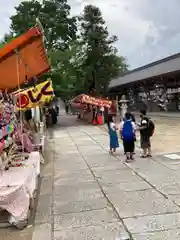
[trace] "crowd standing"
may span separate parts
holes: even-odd
[[[110,154],[114,154],[119,146],[119,144],[118,135],[119,135],[123,145],[124,151],[124,153],[126,157],[126,162],[128,162],[134,160],[135,149],[136,135],[137,131],[141,132],[140,133],[140,140],[142,152],[141,157],[143,158],[152,157],[151,148],[151,138],[153,135],[155,128],[155,126],[151,119],[148,117],[145,110],[141,110],[143,111],[140,111],[140,122],[138,123],[137,124],[134,115],[128,112],[125,114],[124,118],[120,120],[120,124],[116,126],[115,119],[113,116],[108,116],[108,118],[107,122],[109,134],[110,142]]]
[[[92,116],[91,123],[95,122],[98,123],[98,115],[103,116],[104,121],[107,123],[109,135],[110,148],[109,152],[111,155],[115,153],[117,148],[119,148],[119,137],[120,137],[124,150],[124,154],[126,157],[126,162],[134,160],[135,150],[136,134],[139,130],[140,136],[140,144],[142,151],[141,157],[143,158],[152,157],[151,146],[151,138],[153,135],[155,128],[155,126],[151,119],[146,115],[146,110],[140,110],[140,121],[141,122],[137,123],[134,115],[130,112],[126,112],[124,117],[120,120],[120,124],[117,125],[115,119],[115,115],[112,110],[110,114],[107,108],[95,106],[91,106],[87,104],[84,109],[83,114],[89,112]],[[67,115],[69,112],[70,105],[69,101],[65,101],[65,109]],[[81,118],[81,113],[79,113],[77,118]]]

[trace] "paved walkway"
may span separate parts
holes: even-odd
[[[54,130],[49,148],[50,153],[53,149],[53,154],[42,172],[43,175],[41,191],[35,223],[36,223],[33,236],[33,240],[47,239],[48,240],[117,240],[125,239],[144,240],[180,240],[180,164],[175,160],[171,160],[163,156],[157,156],[152,159],[141,159],[136,155],[136,161],[130,164],[125,164],[122,146],[115,157],[108,155],[108,137],[106,132],[100,128],[87,125],[78,125],[73,116],[61,116],[60,118],[61,127],[58,127]]]
[[[180,152],[180,146],[179,148],[180,138],[180,118],[175,118],[171,117],[174,115],[170,115],[171,114],[170,112],[168,117],[163,117],[163,118],[154,114],[155,115],[151,115],[152,113],[149,114],[155,124],[155,134],[153,135],[152,142],[153,154],[159,154],[175,152]],[[137,121],[140,121],[139,117],[139,113],[136,118]],[[140,145],[139,141],[137,144]],[[116,119],[119,120],[119,117]]]
[[[148,112],[148,115],[152,117],[161,118],[166,118],[164,119],[168,118],[172,118],[170,119],[176,118],[180,118],[180,112]],[[135,115],[139,115],[139,112],[134,112]]]

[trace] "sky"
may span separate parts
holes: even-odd
[[[108,27],[110,34],[117,36],[119,40],[116,44],[119,54],[125,57],[131,69],[133,69],[168,56],[180,52],[180,16],[179,12],[180,6],[180,0],[174,0],[169,1],[161,0],[70,0],[68,1],[71,6],[73,15],[79,14],[83,9],[84,5],[91,4],[98,6],[102,13]],[[10,23],[9,18],[14,12],[14,6],[19,4],[22,0],[8,0],[0,10],[0,37],[4,36],[4,33],[9,31],[9,27]]]

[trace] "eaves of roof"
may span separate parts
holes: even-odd
[[[109,85],[109,88],[113,88],[119,86],[135,82],[142,80],[151,78],[157,76],[159,76],[174,72],[180,71],[180,53],[173,55],[155,62],[149,64],[133,70],[128,72],[124,75],[112,80]]]

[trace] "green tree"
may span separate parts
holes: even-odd
[[[107,90],[108,85],[111,79],[119,75],[118,74],[127,70],[127,67],[125,59],[117,56],[117,49],[113,45],[117,40],[116,36],[110,36],[99,8],[92,5],[87,5],[84,9],[82,16],[79,18],[80,22],[81,28],[80,38],[85,47],[86,58],[83,64],[83,69],[85,70],[86,84],[91,87],[95,88],[97,94],[105,94]]]
[[[42,4],[36,0],[32,0],[30,1],[24,1],[19,4],[15,9],[16,11],[14,15],[10,17],[11,23],[11,30],[12,34],[18,36],[26,31],[36,24],[36,19],[38,18],[42,25],[44,30],[45,39],[45,43],[48,54],[52,63],[53,72],[43,75],[42,80],[50,76],[52,78],[55,89],[59,89],[63,92],[67,93],[72,92],[72,81],[75,81],[73,76],[74,74],[72,67],[68,62],[68,58],[75,53],[68,48],[73,45],[73,43],[76,39],[77,26],[76,25],[76,18],[70,16],[71,7],[67,4],[67,0],[44,0]]]
[[[110,80],[115,77],[120,73],[126,71],[127,66],[123,57],[117,56],[117,51],[113,44],[118,38],[114,36],[110,37],[99,9],[91,5],[85,7],[84,11],[80,19],[80,31],[79,38],[77,38],[77,23],[76,18],[70,16],[70,7],[67,3],[67,0],[44,0],[42,4],[36,0],[29,1],[24,1],[15,8],[16,12],[11,18],[11,33],[4,36],[4,41],[0,45],[1,48],[4,43],[25,32],[30,28],[35,25],[37,17],[43,25],[45,36],[45,41],[52,67],[51,73],[45,74],[41,80],[47,77],[52,77],[54,87],[61,95],[70,97],[83,92],[87,93],[90,87],[95,87],[98,94],[99,92],[105,93],[107,89]]]
[[[45,40],[47,49],[63,49],[67,47],[69,43],[76,38],[76,33],[77,29],[76,24],[76,17],[70,17],[70,7],[67,3],[67,0],[45,0],[41,3],[35,0],[29,1],[24,1],[19,4],[19,6],[15,7],[16,13],[11,18],[11,30],[13,34],[19,35],[25,32],[30,28],[36,24],[36,19],[38,18],[42,24],[44,29],[45,35]]]
[[[3,38],[0,42],[0,48],[4,47],[5,44],[11,42],[14,38],[12,33],[8,33],[10,34],[5,34]]]
[[[84,60],[85,56],[83,52],[82,47],[78,41],[73,41],[66,50],[58,50],[49,52],[49,56],[52,67],[52,71],[50,75],[51,79],[52,77],[54,87],[57,93],[58,92],[61,96],[65,96],[68,98],[77,94],[85,92],[84,91],[84,87],[85,83],[84,72],[81,66]]]

